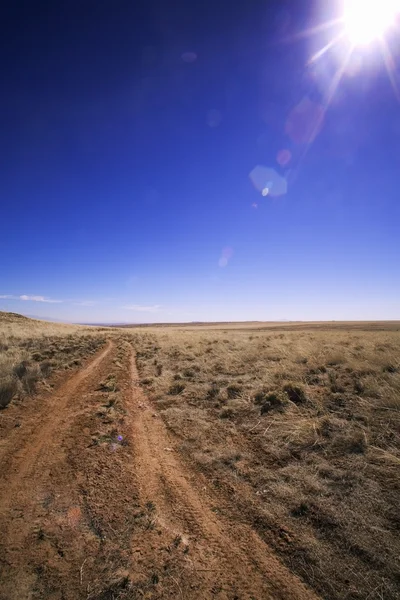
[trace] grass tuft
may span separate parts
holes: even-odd
[[[290,401],[296,404],[301,404],[307,402],[307,397],[305,391],[301,386],[289,384],[286,384],[283,388],[283,390],[287,395]]]
[[[0,408],[5,408],[11,401],[16,394],[18,390],[18,383],[16,379],[12,377],[8,376],[0,380]]]

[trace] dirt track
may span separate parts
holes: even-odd
[[[1,479],[0,484],[0,600],[40,599],[173,598],[262,599],[307,599],[316,597],[298,578],[289,571],[251,528],[230,518],[203,476],[190,468],[179,455],[176,443],[140,388],[133,349],[125,342],[109,342],[95,358],[52,392],[8,409],[4,434],[0,442]],[[119,392],[106,393],[100,384],[111,373],[115,374]]]

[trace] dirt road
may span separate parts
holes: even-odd
[[[285,567],[251,527],[238,523],[222,510],[218,497],[205,478],[187,465],[179,453],[177,443],[139,386],[134,349],[125,341],[109,341],[96,357],[53,391],[10,407],[0,417],[7,421],[0,440],[1,479],[0,484],[0,600],[47,599],[177,598],[256,599],[309,599],[317,597]]]

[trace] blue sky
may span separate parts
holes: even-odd
[[[399,254],[400,108],[377,44],[355,50],[332,97],[330,90],[346,51],[345,41],[310,64],[309,59],[334,36],[330,29],[305,37],[298,33],[338,15],[339,2],[238,2],[234,9],[229,2],[120,2],[25,3],[1,9],[1,49],[4,92],[0,100],[1,139],[0,194],[2,232],[0,240],[0,309],[79,322],[136,322],[212,320],[339,319],[400,319]]]

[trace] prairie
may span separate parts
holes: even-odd
[[[96,328],[48,324],[5,313],[0,314],[0,397],[5,399],[0,415],[0,531],[0,598],[80,598],[102,600],[109,598],[255,598],[394,599],[400,597],[399,542],[400,443],[400,324],[395,322],[359,323],[240,323]]]
[[[324,598],[396,598],[400,594],[399,545],[400,389],[400,335],[398,323],[311,324],[249,327],[187,328],[149,331],[133,334],[142,385],[176,439],[181,453],[194,469],[202,471],[225,499],[218,510],[229,511],[233,518],[250,523],[286,564]]]

